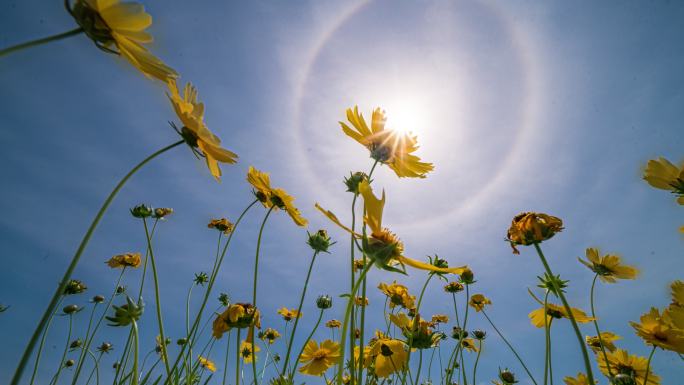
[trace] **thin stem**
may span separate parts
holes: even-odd
[[[277,206],[271,206],[267,212],[261,224],[258,236],[256,248],[254,269],[253,278],[252,304],[256,309],[257,303],[257,292],[258,274],[258,270],[260,251],[261,244],[263,233],[264,228],[267,221],[269,217],[273,210]],[[252,337],[250,342],[251,344],[252,353],[254,356],[254,361],[256,360],[255,344],[254,339],[254,330],[255,326],[253,323],[250,327],[250,334]],[[258,379],[256,369],[256,365],[255,361],[252,366],[254,381],[255,385],[258,385]]]
[[[93,369],[91,371],[90,375],[89,375],[85,385],[88,385],[94,374],[96,375],[96,385],[99,385],[99,362],[101,358],[104,353],[100,352],[96,359],[92,353],[92,352],[88,351],[95,360],[95,365]]]
[[[545,340],[544,375],[544,385],[548,384],[548,380],[550,361],[550,345],[549,328],[550,330],[548,311],[548,298],[550,291],[546,291],[544,298],[544,318]]]
[[[647,363],[646,372],[644,378],[643,384],[646,385],[648,385],[648,379],[650,372],[650,367],[651,361],[656,350],[656,346],[654,345],[649,356]]]
[[[146,280],[147,268],[149,257],[149,250],[150,249],[146,248],[145,255],[145,259],[143,265],[143,271],[141,277],[138,298],[142,297],[145,282]],[[159,221],[159,218],[155,218],[150,235],[150,238],[153,239],[157,225]]]
[[[137,323],[134,319],[133,321],[132,319],[131,328],[133,332],[134,344],[134,357],[132,375],[132,385],[138,385],[139,379],[138,373],[139,351],[139,339]],[[162,344],[162,353],[165,349],[165,342],[162,336],[161,346]]]
[[[22,376],[29,358],[39,338],[40,334],[57,304],[61,296],[89,241],[96,228],[107,209],[118,193],[126,183],[139,169],[152,160],[163,153],[183,143],[183,139],[157,151],[143,160],[126,174],[115,187],[109,195],[98,212],[90,225],[69,265],[51,299],[29,341],[22,355],[12,378],[10,385],[18,385]]]
[[[85,355],[89,350],[86,346],[89,339],[91,327],[95,312],[97,308],[98,303],[97,302],[93,304],[87,328],[85,335],[85,339],[83,348],[81,350],[77,364],[77,367],[72,380],[72,384],[76,382],[78,373],[80,372],[79,368],[81,367],[84,361]],[[121,270],[123,274],[123,271],[125,268]]]
[[[594,292],[596,281],[599,276],[600,275],[596,274],[592,282],[590,293],[590,300],[591,312],[595,328],[599,341],[600,347],[606,363],[607,371],[608,369],[609,378],[613,377],[610,365],[605,348],[603,343],[601,334],[600,330],[596,316],[594,304]]]
[[[483,309],[481,312],[485,317],[489,323],[496,332],[513,353],[520,363],[526,372],[533,383],[537,385],[536,381],[522,359],[517,352],[509,342],[498,329],[491,320]]]
[[[293,327],[290,338],[289,337],[288,345],[281,375],[285,375],[285,374],[288,369],[288,364],[291,350],[294,339],[297,326],[301,316],[301,312],[307,289],[311,274],[318,252],[319,251],[315,251],[312,257],[308,270],[303,289],[300,297],[300,301],[297,310],[297,315],[294,322]]]
[[[157,319],[161,342],[161,349],[162,361],[164,361],[165,368],[168,376],[170,376],[171,372],[168,360],[166,341],[163,324],[159,286],[159,280],[156,265],[153,249],[152,242],[148,228],[146,218],[143,217],[143,222],[147,243],[153,275],[153,279],[155,296],[155,300]],[[137,347],[136,349],[136,355],[137,353]]]
[[[350,272],[351,270],[350,279],[350,291],[353,290],[355,279],[355,236],[354,234],[355,230],[356,218],[355,205],[358,197],[358,193],[354,193],[351,207],[352,217],[352,221],[351,226],[352,234],[350,234]],[[354,307],[352,307],[351,312],[351,332],[353,333],[355,330],[355,324]],[[351,373],[355,373],[355,361],[353,358],[350,362],[350,369]],[[354,353],[355,338],[350,338],[350,351]],[[354,385],[354,380],[352,375],[351,378],[351,385]],[[360,355],[364,355],[361,352]]]
[[[415,312],[414,320],[413,321],[412,330],[417,330],[418,325],[420,321],[420,309],[422,302],[423,297],[427,287],[434,274],[428,272],[428,277],[425,282],[421,290]],[[407,357],[407,362],[410,362],[411,350],[412,345],[413,341],[413,333],[412,333],[408,340],[409,349]],[[422,362],[422,349],[420,352],[421,357],[419,365],[414,384],[418,384],[419,378]]]
[[[37,354],[37,355],[29,385],[33,385],[34,381],[40,361],[45,341],[47,337],[48,332],[53,319],[58,309],[58,306],[55,307],[51,314],[45,330],[43,331],[41,340]],[[60,299],[57,305],[61,304],[64,297],[60,295]]]
[[[16,52],[28,48],[44,44],[80,34],[80,33],[84,32],[84,28],[79,27],[72,30],[62,33],[26,42],[22,43],[0,50],[0,57],[5,56],[13,52]]]
[[[236,349],[236,370],[235,385],[239,385],[240,381],[240,341],[241,329],[237,328]]]
[[[476,374],[479,360],[482,349],[482,341],[484,340],[478,340],[478,351],[474,365],[473,370],[472,384],[477,384],[476,379]]]
[[[310,334],[309,334],[302,347],[293,365],[293,368],[291,374],[291,379],[294,379],[294,375],[297,373],[296,368],[300,360],[306,346],[313,336],[321,322],[323,316],[324,310],[325,309],[321,309],[316,323]]]
[[[588,353],[584,343],[584,340],[574,316],[562,290],[557,286],[555,280],[551,281],[555,288],[555,291],[559,296],[569,317],[581,349],[585,366],[587,373],[588,382],[591,384],[595,383]],[[543,264],[547,274],[552,277],[554,276],[538,243],[535,243],[534,246]]]
[[[190,287],[187,294],[186,299],[186,310],[185,321],[186,335],[190,335],[189,317],[190,309],[190,301],[192,293],[192,290],[194,286],[194,282]],[[192,359],[193,356],[192,351],[192,346],[190,346],[188,354],[185,359],[186,363],[186,371],[190,372],[189,371],[189,367],[190,363],[188,358]],[[186,383],[189,383],[190,378],[186,375]],[[191,343],[190,341],[186,341],[186,343]]]
[[[419,384],[419,379],[422,367],[423,359],[423,349],[419,349],[419,363],[418,368],[416,374],[416,379],[414,382],[414,384]]]
[[[73,321],[73,313],[68,315],[69,318],[68,331],[66,343],[63,352],[62,356],[60,360],[58,369],[52,380],[49,384],[56,384],[58,380],[65,362],[66,355],[68,351],[70,343],[72,331]]]
[[[230,345],[230,339],[231,333],[228,333],[227,337],[226,350],[224,366],[223,375],[222,385],[225,385],[228,369],[228,361]]]

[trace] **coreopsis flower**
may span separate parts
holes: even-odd
[[[324,209],[316,203],[315,207],[333,222],[356,237],[363,239],[365,252],[378,267],[388,270],[402,272],[392,266],[398,264],[403,266],[407,265],[419,269],[439,273],[460,274],[468,267],[464,266],[451,268],[435,266],[431,264],[409,258],[403,255],[404,245],[390,230],[382,226],[382,217],[385,201],[385,194],[383,190],[382,199],[378,199],[374,194],[370,185],[367,181],[362,181],[359,185],[359,190],[364,200],[365,213],[364,221],[371,231],[370,235],[366,238],[343,225],[334,213]]]
[[[454,281],[453,281],[444,286],[444,291],[450,293],[456,293],[460,292],[464,290],[464,286],[460,282]]]
[[[322,310],[331,308],[333,303],[332,302],[332,297],[328,295],[320,295],[316,300],[316,304],[317,308]]]
[[[82,281],[74,279],[70,279],[67,283],[67,285],[65,286],[63,294],[66,295],[73,295],[82,293],[86,291],[87,287]]]
[[[332,320],[328,320],[325,325],[327,327],[332,329],[333,328],[339,328],[341,327],[341,323],[339,320],[333,319]]]
[[[431,321],[432,324],[436,325],[440,323],[447,323],[449,322],[449,318],[447,315],[443,314],[436,314],[432,316]]]
[[[353,263],[353,271],[356,272],[360,271],[361,270],[365,267],[364,261],[361,259],[355,259]]]
[[[643,179],[647,181],[653,187],[669,191],[673,193],[678,197],[677,201],[680,205],[684,205],[684,164],[680,167],[678,167],[661,156],[658,160],[649,160],[644,171]]]
[[[173,214],[174,210],[171,208],[155,208],[154,211],[153,217],[157,219],[164,219],[168,216],[172,214]]]
[[[649,312],[642,315],[639,323],[630,322],[631,326],[636,330],[637,335],[643,339],[646,344],[657,346],[663,349],[673,351],[684,355],[684,330],[674,326],[669,310],[666,310],[661,314],[659,310],[655,308],[651,308]]]
[[[295,309],[289,309],[285,307],[283,307],[279,309],[278,308],[277,313],[281,315],[286,322],[288,322],[295,318],[299,318],[301,317],[301,313],[297,312],[299,311]]]
[[[379,162],[388,165],[395,173],[399,177],[425,178],[427,173],[433,171],[434,167],[432,163],[423,162],[413,154],[418,148],[416,136],[410,133],[385,129],[386,118],[384,111],[377,107],[372,114],[370,130],[356,105],[353,110],[351,108],[346,111],[348,121],[353,127],[351,127],[344,122],[340,122],[344,133],[368,149],[372,158]]]
[[[475,294],[471,296],[469,301],[469,305],[478,312],[482,311],[486,305],[492,304],[491,300],[483,295],[484,294]]]
[[[354,299],[355,304],[358,306],[364,307],[369,305],[369,301],[368,297],[356,296]]]
[[[461,346],[465,349],[471,352],[478,352],[479,350],[477,346],[475,345],[475,341],[471,338],[466,338],[461,340]]]
[[[272,188],[270,184],[270,177],[268,173],[260,171],[250,165],[247,176],[247,180],[254,188],[255,197],[267,208],[280,209],[286,211],[293,221],[299,226],[306,226],[309,221],[302,217],[300,212],[294,205],[295,198],[290,195],[282,188]]]
[[[602,354],[597,355],[597,359],[599,368],[604,375],[609,376],[609,365],[613,375],[626,376],[634,381],[638,385],[660,385],[660,377],[653,372],[653,368],[648,368],[648,360],[644,357],[629,354],[626,350],[618,349],[614,352],[608,352],[605,356]],[[644,383],[645,377],[647,370],[648,370],[648,383]]]
[[[141,253],[123,253],[125,254],[116,255],[111,258],[106,262],[109,267],[114,268],[122,268],[129,267],[136,268],[140,266],[141,262]]]
[[[152,43],[153,37],[145,31],[152,23],[152,18],[144,9],[142,4],[131,2],[119,2],[119,0],[76,0],[72,8],[67,1],[67,8],[76,21],[83,29],[87,36],[94,42],[97,47],[106,52],[122,56],[145,75],[165,82],[178,76],[176,72],[147,50],[143,44]]]
[[[401,371],[405,368],[408,362],[408,354],[406,344],[400,340],[383,336],[372,341],[370,348],[370,356],[373,363],[376,375],[381,378],[385,378],[396,372]]]
[[[262,332],[259,333],[259,338],[263,340],[263,341],[267,341],[269,344],[273,344],[277,339],[281,337],[280,333],[276,330],[271,328],[267,328]]]
[[[578,258],[579,261],[599,276],[602,281],[608,283],[615,283],[619,279],[635,279],[639,274],[639,270],[632,266],[622,264],[619,256],[611,254],[600,256],[599,250],[595,248],[586,248],[586,255],[587,261]]]
[[[207,358],[200,356],[198,356],[198,361],[201,367],[208,370],[212,373],[216,371],[216,367],[214,362],[213,362]]]
[[[212,326],[212,333],[215,339],[220,339],[224,333],[234,328],[246,328],[252,326],[252,325],[261,328],[260,313],[252,304],[236,303],[227,307],[223,313],[217,315]]]
[[[112,349],[113,351],[113,346],[112,344],[107,342],[103,342],[102,344],[97,347],[97,351],[103,353],[109,353]]]
[[[529,313],[529,317],[533,325],[539,328],[545,328],[545,323],[550,324],[553,319],[558,319],[563,318],[570,319],[570,316],[563,306],[556,305],[548,302],[546,313],[543,307]],[[575,308],[571,308],[572,315],[576,322],[581,323],[587,323],[595,320],[595,318],[588,316],[585,312],[580,309]]]
[[[247,364],[254,363],[256,360],[256,354],[261,350],[258,345],[252,343],[252,341],[242,340],[240,347],[240,355],[242,358],[244,363]],[[254,350],[251,350],[253,346]]]
[[[328,339],[324,341],[319,345],[316,341],[310,340],[305,347],[301,357],[301,361],[304,365],[298,369],[301,373],[313,376],[321,376],[331,367],[337,363],[340,359],[340,348],[339,344]]]
[[[225,218],[221,218],[219,219],[213,219],[208,223],[207,227],[215,229],[221,232],[226,235],[230,234],[234,229],[234,224],[229,221],[229,220]]]
[[[501,381],[506,385],[512,385],[518,382],[516,379],[515,375],[507,368],[503,370],[499,369],[499,372],[498,376]]]
[[[363,368],[368,368],[372,364],[371,349],[370,345],[365,345],[363,351],[363,361],[360,365],[361,360],[360,353],[361,347],[357,345],[354,348],[354,362],[357,367],[362,364]],[[376,330],[376,334],[378,333]],[[372,340],[371,343],[372,345]]]
[[[511,245],[514,254],[520,254],[515,245],[531,245],[536,243],[540,243],[551,238],[563,229],[563,224],[561,219],[547,214],[531,212],[524,212],[515,216],[507,233],[507,240]]]
[[[577,376],[573,377],[567,376],[563,379],[566,385],[592,385],[594,384],[590,384],[589,380],[585,374],[583,373],[578,373]],[[597,383],[597,381],[594,382]]]
[[[237,162],[238,156],[234,153],[221,147],[221,139],[209,130],[204,121],[204,104],[198,100],[198,93],[195,87],[188,83],[184,86],[183,95],[180,94],[175,80],[169,80],[167,83],[170,94],[167,95],[178,117],[183,125],[180,130],[172,122],[172,126],[185,141],[197,157],[204,157],[210,172],[216,180],[220,180],[221,172],[217,162],[232,164]]]
[[[425,320],[417,315],[413,318],[409,317],[405,313],[389,314],[390,321],[398,327],[406,338],[411,348],[424,349],[430,348],[436,346],[441,339],[441,333],[436,333],[432,328],[432,323]]]
[[[678,280],[672,282],[670,286],[671,290],[672,304],[674,306],[680,307],[684,307],[684,281]]]
[[[397,306],[400,306],[406,309],[410,309],[415,308],[415,302],[416,296],[410,295],[407,287],[394,281],[392,284],[388,285],[384,283],[380,283],[378,286],[379,290],[388,297],[389,301],[389,307],[393,308]]]
[[[145,204],[140,204],[135,206],[129,210],[132,216],[136,218],[146,218],[150,217],[154,215],[154,210],[152,207]]]
[[[595,354],[601,351],[601,342],[603,343],[603,347],[608,351],[612,352],[616,350],[616,346],[613,342],[622,338],[622,337],[611,332],[600,332],[600,340],[598,336],[586,336],[585,339],[587,344]]]

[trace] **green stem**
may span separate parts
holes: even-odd
[[[230,344],[230,339],[231,333],[228,333],[227,336],[226,350],[224,366],[223,372],[223,376],[222,385],[225,385],[228,369],[228,363]]]
[[[240,383],[239,378],[240,380],[240,359],[241,355],[240,348],[240,341],[241,329],[237,328],[236,349],[236,364],[235,381],[235,385],[239,385]]]
[[[544,385],[547,385],[548,381],[549,370],[550,360],[550,346],[549,329],[548,302],[548,298],[550,291],[546,291],[543,304],[544,308],[544,318],[545,340],[544,375]]]
[[[96,385],[99,385],[99,362],[101,358],[104,353],[101,352],[95,360],[95,365],[90,374],[85,384],[86,385],[88,385],[94,374],[95,376],[96,374]],[[90,353],[91,355],[92,357],[92,353]]]
[[[132,327],[134,342],[134,356],[132,376],[132,385],[138,385],[139,380],[138,379],[138,373],[139,351],[139,340],[137,322],[134,320],[132,320],[131,327]],[[162,336],[162,340],[161,344],[163,345],[162,352],[165,350],[165,342]],[[153,264],[154,267],[154,261]]]
[[[337,366],[337,384],[342,385],[343,372],[344,368],[345,346],[352,306],[354,303],[354,298],[363,278],[364,278],[372,266],[372,262],[365,265],[358,279],[353,287],[348,299],[343,322],[340,345],[340,359]],[[354,352],[352,350],[352,362]]]
[[[143,271],[141,277],[139,291],[138,298],[142,297],[144,286],[146,280],[146,276],[147,268],[149,257],[149,249],[146,249],[145,254],[145,259],[143,265]],[[153,240],[156,228],[156,227],[160,219],[156,218],[155,218],[150,235],[150,236]]]
[[[607,371],[608,369],[609,378],[613,377],[610,365],[604,345],[602,339],[600,330],[596,316],[595,312],[594,301],[594,292],[596,281],[599,276],[600,275],[596,274],[592,282],[590,293],[590,301],[591,311],[593,322],[599,341],[600,347],[606,363]]]
[[[161,349],[162,361],[164,362],[166,371],[168,376],[171,376],[171,372],[168,360],[167,348],[166,343],[166,339],[164,331],[162,314],[161,309],[161,302],[160,298],[159,281],[156,265],[153,249],[152,242],[148,228],[146,218],[143,217],[143,222],[147,243],[153,275],[153,280],[154,286],[156,311],[161,343]],[[136,356],[137,354],[137,346],[136,348]]]
[[[476,379],[476,374],[479,360],[482,349],[482,340],[478,340],[478,351],[474,365],[473,372],[472,384],[477,384]]]
[[[263,233],[264,228],[267,221],[269,217],[273,210],[277,206],[271,206],[267,212],[261,224],[258,236],[256,248],[254,269],[253,276],[252,304],[256,310],[257,304],[257,292],[258,274],[258,270],[260,251],[261,244]],[[256,361],[255,343],[254,332],[255,325],[253,323],[250,327],[250,334],[252,337],[250,342],[251,344],[252,353],[254,356],[254,361]],[[254,384],[258,385],[258,379],[256,369],[256,362],[253,362],[252,368],[253,370]]]
[[[185,321],[186,335],[190,335],[189,317],[190,309],[190,302],[193,286],[194,288],[194,282],[190,287],[186,299],[186,310]],[[188,354],[185,359],[186,363],[186,371],[189,372],[190,370],[190,364],[189,359],[192,359],[193,356],[192,351],[192,345],[189,349]],[[186,384],[189,384],[190,376],[186,376]],[[190,341],[186,341],[186,344],[191,343]]]
[[[352,217],[351,227],[352,233],[350,236],[350,272],[351,270],[350,279],[350,291],[353,290],[355,279],[355,236],[354,234],[355,230],[356,218],[355,205],[358,197],[358,193],[355,193],[353,198],[351,207]],[[355,332],[355,322],[354,307],[351,308],[351,332]],[[351,337],[349,342],[350,350],[353,355],[355,343],[355,338]],[[355,373],[355,361],[353,358],[350,362],[350,369],[351,373]],[[352,377],[350,385],[354,385],[354,380]],[[360,356],[364,354],[361,352]]]
[[[69,314],[69,319],[67,339],[66,342],[61,359],[60,358],[59,366],[56,373],[53,378],[50,384],[57,384],[58,380],[65,362],[66,356],[70,343],[72,331],[73,321],[73,314]]]
[[[643,383],[644,385],[648,385],[648,380],[650,372],[650,367],[651,361],[655,352],[656,348],[656,346],[654,345],[649,356],[647,363],[646,373],[645,374]]]
[[[39,364],[47,334],[49,330],[52,321],[58,309],[56,305],[50,316],[49,320],[45,329],[43,333],[37,354],[37,355],[29,385],[33,385]],[[60,301],[59,299],[58,306],[64,297],[60,296]]]
[[[296,373],[296,368],[300,360],[306,346],[313,336],[321,322],[323,316],[324,310],[325,309],[321,309],[316,323],[310,334],[308,336],[301,348],[299,353],[293,365],[293,367],[290,378],[293,379]]]
[[[416,379],[414,382],[414,384],[419,384],[419,379],[422,368],[423,358],[423,349],[419,349],[419,363],[418,368],[416,374]]]
[[[76,381],[84,360],[86,352],[88,352],[87,343],[89,339],[91,327],[92,327],[92,322],[94,317],[95,311],[97,308],[98,303],[97,302],[93,304],[85,336],[84,346],[81,350],[77,364],[77,367],[72,380],[72,384],[76,382]],[[125,268],[121,270],[123,274],[123,271]]]
[[[79,27],[72,30],[62,33],[26,42],[22,43],[0,50],[0,57],[5,56],[13,52],[16,52],[28,48],[44,44],[80,34],[80,33],[84,32],[83,28]]]
[[[592,369],[588,353],[581,333],[577,323],[566,298],[563,292],[556,284],[554,280],[552,280],[556,292],[560,298],[569,317],[582,352],[584,362],[587,373],[588,382],[591,384],[595,383]],[[542,251],[538,243],[535,243],[534,246],[546,271],[549,276],[554,277],[553,273],[550,268]]]
[[[120,190],[135,173],[146,164],[163,153],[183,143],[185,140],[180,140],[153,153],[129,171],[114,188],[105,201],[90,225],[68,267],[62,278],[58,287],[55,291],[48,306],[45,310],[24,351],[22,355],[12,378],[10,385],[18,385],[22,376],[29,358],[39,338],[41,333],[57,304],[71,276],[79,261],[81,256],[89,242],[91,237],[104,214]]]
[[[536,381],[522,359],[514,348],[493,323],[484,310],[481,311],[489,323],[496,332],[513,353],[520,363],[526,372],[533,383],[537,385]]]
[[[423,297],[427,287],[430,281],[434,274],[428,272],[428,277],[425,282],[421,290],[415,312],[414,320],[413,321],[412,330],[417,330],[420,319],[420,309],[422,302]],[[412,333],[408,340],[409,351],[407,357],[407,362],[410,362],[411,352],[411,348],[413,341],[413,333]],[[421,356],[419,365],[414,384],[418,384],[421,366],[422,364],[422,349],[420,353]]]
[[[311,260],[308,270],[303,289],[300,297],[300,301],[297,310],[297,316],[294,322],[292,331],[289,340],[286,354],[281,375],[285,375],[288,368],[289,359],[292,346],[294,339],[297,326],[300,319],[304,300],[311,274],[312,270],[318,251],[315,251]]]

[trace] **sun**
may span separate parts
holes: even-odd
[[[417,98],[401,98],[403,99],[390,100],[381,106],[385,111],[387,119],[386,128],[394,131],[400,134],[406,134],[410,133],[422,137],[426,132],[429,114],[428,115],[424,100]]]

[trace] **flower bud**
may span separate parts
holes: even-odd
[[[511,245],[514,254],[520,254],[515,245],[530,245],[540,243],[551,238],[557,233],[563,230],[563,223],[561,219],[547,214],[531,212],[524,212],[515,216],[507,233],[507,240]]]
[[[360,172],[350,173],[350,176],[343,181],[347,187],[347,191],[356,194],[360,193],[358,187],[361,182],[368,179],[367,173]]]
[[[114,370],[115,369],[118,369],[120,365],[120,363],[118,362],[114,362],[112,366]]]
[[[319,252],[328,252],[328,248],[332,245],[331,240],[326,230],[321,229],[316,232],[312,234],[309,233],[307,243],[314,251]]]
[[[187,343],[187,339],[185,338],[181,338],[176,341],[177,345],[182,346],[186,344]]]
[[[70,359],[65,362],[64,366],[68,368],[73,366],[75,365],[75,361],[72,359]]]
[[[104,317],[110,322],[109,326],[126,326],[130,324],[134,321],[138,321],[141,315],[143,314],[144,306],[141,301],[137,304],[132,301],[130,297],[126,297],[127,303],[121,306],[111,306],[114,310],[114,315],[112,316]]]
[[[444,287],[444,291],[450,293],[456,293],[460,292],[464,290],[464,285],[459,282],[453,281],[455,282],[450,282],[446,285]]]
[[[227,293],[220,293],[218,299],[221,304],[226,307],[230,305],[230,299]]]
[[[461,274],[459,278],[460,282],[463,284],[472,284],[476,282],[474,279],[474,273],[468,268],[466,268]]]
[[[113,349],[112,344],[107,342],[103,342],[100,346],[97,347],[97,350],[102,353],[107,353]]]
[[[503,383],[507,385],[511,385],[516,383],[518,382],[515,377],[515,375],[506,368],[506,369],[503,370],[499,369],[499,377]]]
[[[116,290],[116,294],[121,294],[125,293],[127,288],[125,287],[127,286],[117,286]]]
[[[208,282],[209,279],[207,273],[203,272],[199,272],[201,273],[195,273],[195,279],[193,280],[196,285],[203,285]]]
[[[66,314],[73,314],[79,311],[80,310],[79,306],[72,304],[70,305],[68,305],[63,308],[63,312]]]
[[[84,292],[87,290],[87,286],[82,282],[78,280],[74,279],[71,279],[67,284],[64,290],[64,295],[70,295],[79,294]]]
[[[328,295],[322,295],[317,298],[316,303],[316,304],[319,309],[328,309],[332,307],[332,298]]]
[[[478,329],[477,329],[472,332],[475,339],[481,340],[485,339],[486,335],[486,332],[482,330]]]
[[[152,216],[153,212],[153,208],[144,204],[140,204],[130,209],[131,214],[135,217],[138,218],[146,218]]]
[[[167,216],[171,215],[174,211],[172,208],[155,208],[154,211],[153,217],[157,219],[163,219]]]
[[[455,339],[459,340],[464,339],[468,337],[468,332],[460,327],[456,326],[452,328],[452,338]]]
[[[70,349],[76,349],[82,346],[83,342],[80,338],[78,338],[70,343]]]
[[[92,302],[95,303],[101,303],[105,301],[105,297],[101,295],[96,295],[92,298]]]

